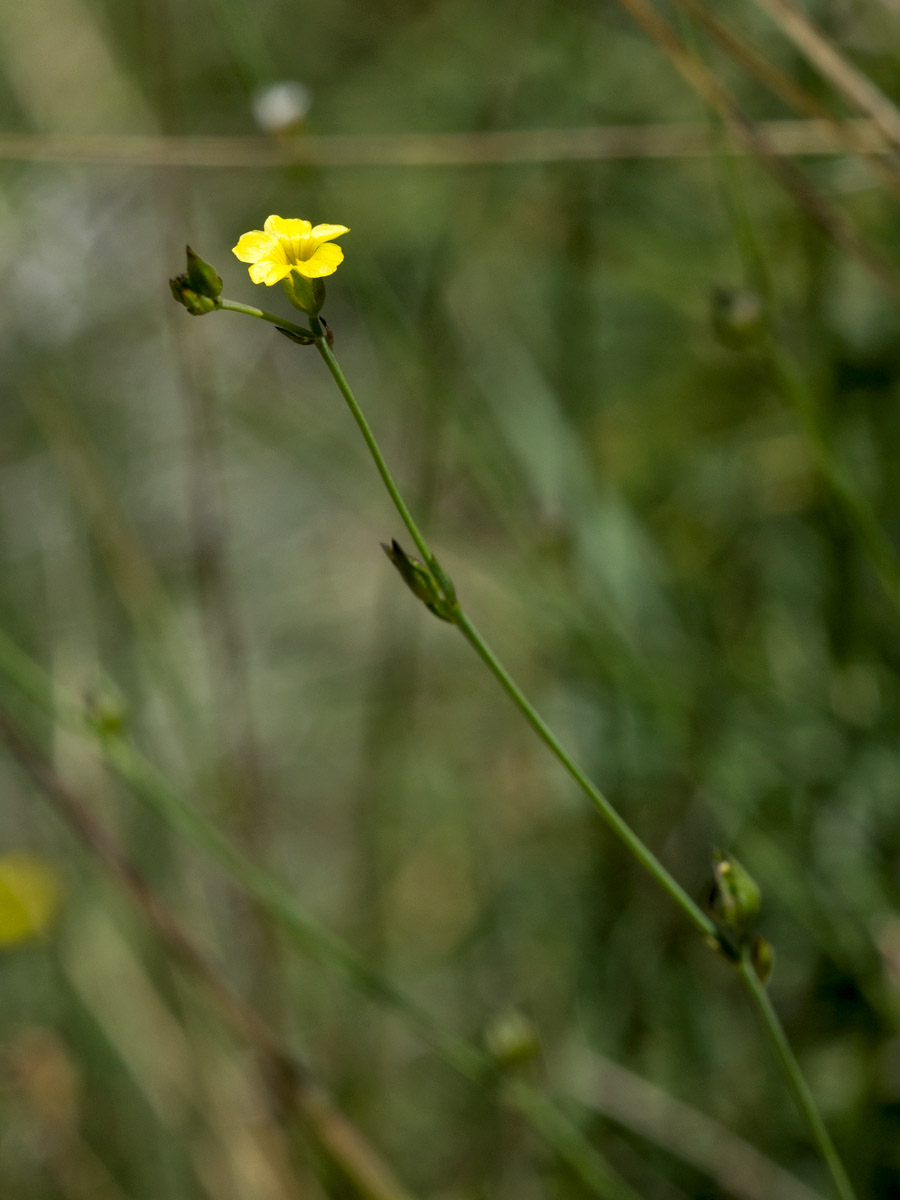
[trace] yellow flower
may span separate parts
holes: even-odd
[[[285,219],[272,214],[265,220],[264,231],[254,230],[243,235],[232,251],[241,262],[250,263],[249,273],[253,283],[263,283],[269,286],[286,279],[294,272],[311,281],[333,274],[343,259],[343,251],[331,242],[349,231],[346,226],[321,224],[313,227],[310,222],[299,219]]]
[[[15,852],[0,855],[0,949],[26,942],[43,934],[50,926],[58,913],[61,897],[61,886],[59,878],[51,866],[41,859],[26,853]]]

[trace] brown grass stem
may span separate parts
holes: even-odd
[[[283,1049],[258,1011],[236,995],[222,975],[151,888],[117,842],[93,816],[86,801],[61,778],[50,760],[26,738],[5,708],[0,705],[0,740],[83,846],[100,862],[106,871],[126,893],[170,953],[184,965],[212,997],[229,1028],[257,1051],[274,1111],[294,1111],[308,1127],[315,1140],[367,1200],[411,1200],[411,1196],[367,1139],[340,1111],[304,1063]]]

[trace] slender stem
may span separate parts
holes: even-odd
[[[721,115],[711,108],[710,122],[716,136],[715,157],[721,173],[724,201],[730,216],[734,234],[750,284],[757,289],[765,304],[767,325],[762,338],[761,349],[778,390],[793,410],[802,428],[819,470],[835,501],[855,533],[889,601],[900,612],[900,561],[893,545],[863,492],[840,462],[826,435],[814,398],[791,355],[774,331],[777,302],[772,275],[748,205],[745,188],[741,185],[739,165],[734,155],[728,152],[729,129]],[[696,0],[678,0],[692,10]]]
[[[867,557],[889,601],[900,613],[900,564],[895,547],[879,521],[864,493],[838,459],[823,428],[813,397],[791,358],[770,332],[765,339],[764,346],[775,381],[784,398],[790,403],[804,432],[811,451],[834,500],[858,539],[863,552]]]
[[[539,737],[588,798],[607,824],[634,857],[684,912],[700,933],[707,937],[716,938],[716,927],[712,921],[689,896],[621,816],[602,792],[590,779],[528,700],[465,613],[460,609],[455,621],[461,632]]]
[[[505,1106],[521,1114],[538,1133],[559,1152],[565,1148],[567,1162],[582,1182],[593,1194],[613,1200],[640,1200],[640,1196],[608,1162],[597,1157],[587,1135],[564,1115],[552,1100],[519,1078],[512,1077],[501,1086],[501,1096]]]
[[[312,340],[314,336],[311,330],[263,310],[239,302],[223,299],[220,302],[220,309],[227,311],[231,311],[254,317],[270,323],[282,329],[286,329],[299,336]]]
[[[644,868],[669,895],[704,936],[716,937],[715,925],[688,895],[618,813],[600,790],[596,787],[540,716],[516,684],[454,597],[454,623],[546,746],[589,799],[616,835]],[[369,424],[327,341],[320,335],[315,344],[347,403],[364,438],[391,499],[425,561],[430,567],[439,564],[406,506]]]
[[[435,558],[413,518],[395,482],[369,424],[344,374],[324,336],[317,318],[313,318],[313,325],[318,334],[315,344],[343,396],[364,439],[387,491],[409,533],[426,563],[433,564]]]
[[[448,595],[448,579],[410,513],[393,478],[367,420],[326,339],[320,322],[313,316],[311,323],[316,335],[316,345],[350,409],[396,509],[451,606],[455,624],[535,732],[583,792],[630,853],[674,901],[704,937],[718,941],[716,927],[653,854],[581,768],[531,704],[462,609],[454,593]],[[855,1200],[854,1194],[808,1087],[804,1080],[764,988],[746,957],[738,965],[739,976],[757,1010],[790,1087],[831,1176],[839,1200]]]
[[[830,1174],[834,1193],[838,1200],[855,1200],[855,1194],[810,1090],[807,1084],[765,987],[759,978],[745,951],[738,965],[740,976],[798,1105]]]

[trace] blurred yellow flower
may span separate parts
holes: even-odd
[[[243,235],[232,251],[241,262],[250,263],[249,272],[252,281],[270,286],[287,278],[293,272],[313,281],[332,274],[343,259],[343,251],[332,241],[350,231],[342,225],[321,224],[314,227],[308,221],[271,215],[265,220],[264,231],[254,230]]]
[[[55,871],[41,859],[28,854],[16,852],[0,855],[0,948],[16,945],[40,936],[52,923],[58,912],[61,896],[60,881]]]

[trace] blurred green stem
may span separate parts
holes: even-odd
[[[738,965],[738,970],[747,992],[756,1010],[772,1049],[817,1145],[818,1150],[830,1173],[835,1196],[840,1200],[855,1200],[855,1194],[808,1085],[803,1076],[798,1062],[791,1049],[783,1028],[773,1007],[768,993],[745,950]]]
[[[757,290],[765,306],[767,321],[760,348],[778,392],[794,412],[821,475],[834,501],[857,538],[891,604],[900,613],[900,559],[891,540],[880,523],[870,501],[838,458],[824,428],[818,405],[792,353],[783,343],[776,326],[777,300],[774,281],[747,199],[747,190],[742,184],[737,156],[729,152],[732,130],[715,110],[710,110],[710,121],[714,136],[715,161],[721,176],[723,197],[749,286]]]
[[[404,501],[365,416],[327,340],[319,320],[311,318],[317,348],[353,415],[392,501],[449,606],[455,624],[547,748],[584,793],[628,851],[673,900],[703,936],[719,945],[715,923],[702,911],[631,828],[573,758],[519,688],[459,605],[453,585],[433,554]],[[738,965],[739,975],[756,1008],[786,1078],[830,1174],[838,1200],[853,1200],[853,1192],[811,1093],[802,1076],[769,998],[750,963],[743,959]]]
[[[296,1110],[321,1146],[354,1184],[358,1194],[372,1200],[413,1200],[412,1194],[403,1187],[384,1160],[340,1110],[313,1077],[306,1064],[282,1048],[259,1011],[242,1001],[174,914],[154,892],[138,868],[104,826],[97,821],[84,797],[67,785],[49,757],[41,752],[0,703],[0,739],[83,847],[95,857],[134,904],[171,954],[193,973],[214,1000],[229,1027],[258,1052],[267,1069],[263,1074],[273,1111]]]
[[[440,1028],[426,1011],[371,968],[354,949],[310,915],[287,886],[253,861],[167,781],[130,738],[121,735],[101,736],[86,726],[83,706],[70,694],[56,687],[53,679],[0,628],[0,673],[41,712],[69,731],[92,740],[106,765],[152,810],[219,864],[230,878],[265,909],[298,948],[344,977],[360,993],[402,1016],[445,1063],[474,1085],[485,1086],[497,1082],[496,1063],[483,1049]],[[497,1087],[498,1102],[521,1115],[595,1195],[605,1200],[635,1200],[634,1193],[583,1135],[562,1108],[522,1079],[512,1089]]]
[[[834,499],[857,538],[887,597],[895,609],[900,613],[900,563],[893,543],[881,525],[869,501],[837,458],[824,430],[814,398],[791,356],[780,344],[772,332],[767,332],[764,347],[775,382],[784,399],[791,405],[802,428],[819,470]]]

